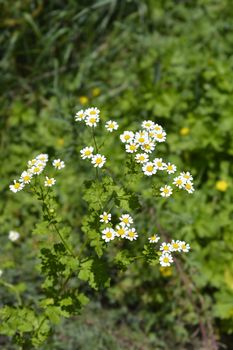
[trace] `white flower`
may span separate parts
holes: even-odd
[[[14,180],[14,184],[10,185],[9,187],[11,191],[15,193],[22,190],[24,188],[24,184],[16,180]]]
[[[127,226],[131,226],[129,225],[133,224],[133,218],[128,214],[124,214],[122,215],[121,215],[120,219],[119,217],[120,222]]]
[[[171,250],[171,245],[172,244],[168,243],[163,242],[160,247],[160,250],[164,252],[165,253],[166,252],[170,252]]]
[[[170,163],[167,163],[166,166],[166,170],[168,174],[172,174],[176,172],[176,168],[177,169],[175,165]]]
[[[144,129],[148,130],[153,129],[154,125],[155,125],[153,121],[149,120],[145,120],[147,121],[143,121],[141,125],[143,129]]]
[[[0,278],[1,278],[3,274],[3,270],[0,269]]]
[[[164,185],[166,186],[160,188],[162,198],[163,197],[167,197],[171,196],[172,192],[172,190],[171,186],[167,185]]]
[[[111,228],[105,228],[102,232],[102,239],[104,239],[106,243],[107,242],[108,242],[114,239],[116,234],[115,235],[115,231]]]
[[[164,131],[161,125],[157,124],[155,124],[152,129],[154,131],[157,133],[160,133]]]
[[[148,238],[149,242],[152,243],[157,243],[159,241],[160,237],[154,234],[154,235]]]
[[[60,170],[64,168],[65,166],[65,165],[64,161],[62,161],[59,159],[55,159],[52,164],[57,170]]]
[[[171,245],[171,251],[173,252],[177,251],[179,252],[181,251],[180,242],[179,240],[172,240]]]
[[[156,133],[154,138],[156,138],[154,139],[158,142],[164,142],[166,139],[166,133],[165,131],[161,131],[161,132]]]
[[[29,169],[29,173],[32,175],[38,175],[42,173],[44,169],[44,166],[41,166],[40,164],[40,166],[36,164],[37,165],[33,166]]]
[[[135,143],[129,143],[131,144],[127,144],[126,147],[126,152],[129,153],[135,153],[137,151],[138,147],[139,146]]]
[[[85,120],[86,125],[92,127],[96,127],[98,122],[99,122],[100,119],[98,115],[90,115],[92,116],[87,116]]]
[[[143,171],[145,175],[150,176],[156,173],[157,172],[155,164],[152,162],[148,162],[144,164],[142,168]]]
[[[18,240],[20,236],[20,234],[16,231],[10,231],[8,235],[9,240],[11,240],[13,242]]]
[[[142,145],[149,142],[149,137],[147,132],[145,131],[140,131],[135,134],[134,142],[140,145]]]
[[[99,168],[103,167],[103,166],[106,161],[106,157],[100,154],[97,154],[93,156],[91,162],[94,166],[95,167],[99,167]]]
[[[193,183],[191,181],[187,181],[184,185],[183,189],[184,188],[188,193],[193,193],[195,190],[193,186]]]
[[[184,241],[180,241],[180,247],[181,251],[185,252],[189,252],[190,248],[190,245],[188,244]]]
[[[47,162],[49,157],[48,158],[48,154],[40,154],[35,158],[38,160],[45,163]]]
[[[21,182],[25,184],[29,184],[31,180],[32,176],[32,174],[28,171],[24,171],[21,175],[20,179],[18,180]]]
[[[139,163],[143,164],[144,163],[148,162],[149,158],[149,156],[145,153],[140,153],[136,155],[135,158],[136,162]]]
[[[129,143],[133,141],[134,137],[134,133],[131,131],[124,131],[124,133],[120,135],[120,138],[123,143]]]
[[[112,132],[113,130],[117,130],[119,126],[117,122],[113,121],[109,120],[111,121],[106,122],[105,127],[109,132]]]
[[[138,235],[135,228],[131,228],[127,230],[126,238],[131,241],[136,240],[138,236]]]
[[[181,190],[182,186],[183,188],[186,181],[182,178],[184,177],[179,176],[175,178],[174,177],[173,184],[175,185],[179,188],[180,188]]]
[[[193,179],[193,176],[189,173],[191,172],[182,172],[181,174],[180,172],[180,177],[182,177],[183,178],[185,182],[190,181],[194,180]]]
[[[164,267],[169,266],[170,266],[173,261],[173,259],[171,255],[172,254],[166,253],[165,253],[159,258],[160,264],[160,265]]]
[[[89,108],[85,110],[85,114],[90,117],[98,117],[100,113],[100,110],[96,107],[92,107],[90,108]]]
[[[100,215],[100,222],[109,223],[107,222],[111,221],[111,216],[110,212],[109,214],[106,212],[102,212],[104,213]]]
[[[38,161],[36,158],[35,159],[29,160],[27,164],[29,168],[35,165],[36,165],[36,164]]]
[[[53,178],[50,178],[46,176],[46,179],[44,183],[44,186],[48,187],[52,187],[56,182],[57,181]]]
[[[94,149],[91,145],[90,147],[86,147],[81,150],[80,151],[82,160],[83,159],[89,158],[87,159],[89,159],[93,157],[93,153]]]
[[[116,236],[122,238],[126,238],[127,234],[127,229],[128,229],[126,225],[121,222],[120,224],[116,226],[115,230],[116,234]]]
[[[158,171],[159,170],[165,170],[166,168],[166,163],[163,162],[162,158],[155,158],[153,161],[153,162],[155,165]]]
[[[155,143],[152,141],[150,141],[146,143],[145,142],[142,146],[141,144],[141,149],[147,153],[151,153],[155,148]]]
[[[81,121],[85,120],[86,116],[86,114],[84,110],[80,110],[80,111],[76,113],[75,117],[75,121]]]

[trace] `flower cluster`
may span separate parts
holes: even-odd
[[[139,164],[141,164],[143,173],[147,176],[151,176],[155,174],[159,171],[166,171],[167,174],[173,174],[177,171],[177,167],[169,162],[167,163],[161,158],[156,158],[150,159],[151,154],[155,149],[158,143],[164,142],[166,139],[166,133],[160,124],[156,124],[150,120],[146,120],[141,125],[142,129],[136,132],[128,131],[124,131],[120,136],[121,141],[125,144],[125,151],[128,153],[135,153],[135,161]],[[173,183],[176,187],[184,189],[189,193],[194,193],[193,181],[192,183],[193,178],[189,172],[183,172],[177,177],[173,179]],[[163,197],[169,197],[173,191],[171,185],[166,185],[160,188],[160,195]]]
[[[92,164],[96,167],[100,168],[104,165],[106,161],[106,157],[98,153],[94,155],[93,153],[94,149],[92,146],[89,146],[84,148],[80,151],[81,155],[81,158],[84,159],[90,159]]]
[[[160,252],[161,250],[162,254],[159,260],[160,261],[160,265],[164,267],[169,266],[173,263],[173,260],[172,253],[177,252],[189,252],[190,248],[190,245],[185,242],[186,241],[172,240],[171,243],[165,243],[167,242],[162,243],[160,247]]]
[[[9,186],[10,190],[15,193],[20,191],[26,186],[24,185],[30,184],[33,178],[41,174],[44,170],[47,164],[48,160],[49,159],[48,154],[40,154],[33,159],[28,161],[27,166],[27,170],[24,170],[18,180],[14,180],[14,183]],[[59,159],[55,159],[52,163],[53,167],[58,170],[60,170],[64,168],[65,167],[65,163]],[[54,185],[56,181],[54,178],[50,178],[46,176],[46,178],[44,182],[44,186],[49,187],[53,186]]]
[[[122,214],[119,219],[119,223],[116,225],[114,229],[110,226],[109,226],[102,230],[102,238],[107,242],[114,240],[115,237],[128,239],[128,240],[132,241],[137,239],[138,235],[135,228],[133,227],[132,226],[133,222],[133,218],[128,214]],[[107,224],[112,221],[111,220],[111,214],[106,212],[104,212],[104,213],[100,215],[100,222]]]

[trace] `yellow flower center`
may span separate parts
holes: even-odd
[[[86,156],[88,156],[92,153],[91,152],[90,150],[86,150],[85,153]]]
[[[173,243],[173,247],[174,249],[178,249],[179,248],[179,244],[177,243]]]
[[[122,228],[119,228],[121,229],[117,230],[117,232],[121,237],[125,232],[126,231]]]
[[[169,189],[168,188],[164,188],[163,192],[166,194],[170,193],[169,192]]]
[[[192,185],[190,184],[186,184],[185,187],[188,191],[189,190],[192,188]]]
[[[152,149],[150,148],[152,147],[148,144],[144,144],[144,148],[148,150]]]
[[[35,167],[33,170],[34,173],[36,173],[40,171],[40,168],[39,167]]]
[[[163,248],[163,250],[168,251],[169,251],[169,248],[166,244]]]
[[[19,189],[20,187],[20,183],[15,183],[14,186],[15,189]]]
[[[139,137],[138,142],[142,143],[146,140],[145,139],[144,137]]]
[[[164,257],[163,260],[164,263],[169,263],[169,258],[168,257]]]
[[[109,230],[106,234],[107,239],[108,238],[111,238],[112,236],[112,234]]]
[[[145,160],[145,157],[144,156],[140,156],[139,159],[141,161]]]
[[[103,218],[104,221],[108,221],[108,215],[104,215]]]
[[[53,184],[53,180],[52,179],[48,179],[47,182],[48,185],[52,185]]]
[[[93,109],[90,113],[90,115],[96,115],[96,111],[94,110]]]
[[[89,121],[90,123],[94,124],[96,122],[96,118],[90,118]]]
[[[163,134],[162,133],[158,133],[157,136],[157,138],[162,139],[163,138]]]
[[[136,148],[136,146],[134,145],[130,145],[130,150],[135,150]]]
[[[30,180],[30,176],[27,175],[23,177],[23,180],[26,182]]]
[[[176,182],[177,185],[182,185],[182,183],[183,183],[181,179],[178,179]]]
[[[96,160],[96,164],[100,164],[102,162],[102,158],[97,158]]]
[[[113,123],[109,123],[111,124],[108,124],[109,129],[110,128],[114,128],[114,124]]]
[[[133,231],[129,231],[128,234],[128,236],[132,238],[133,236],[134,238],[135,234]]]
[[[156,235],[153,235],[153,237],[152,235],[150,239],[152,240],[156,240]]]
[[[125,135],[124,138],[127,142],[130,138],[130,135]]]
[[[173,170],[173,166],[172,165],[168,165],[170,166],[167,166],[167,170],[170,170],[168,171]]]
[[[162,162],[157,162],[157,166],[160,167],[162,166]]]
[[[150,166],[147,166],[146,170],[150,172],[152,172],[154,167],[152,165],[148,165]]]
[[[183,250],[186,249],[186,244],[182,244],[182,248]]]
[[[160,126],[156,126],[154,129],[157,131],[161,130],[161,127]]]
[[[123,222],[126,224],[129,223],[129,219],[127,218],[123,218],[122,221]]]

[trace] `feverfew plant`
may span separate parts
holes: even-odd
[[[167,134],[161,125],[151,120],[144,120],[138,130],[122,130],[120,124],[113,120],[103,121],[100,110],[95,106],[77,112],[74,118],[79,129],[80,123],[89,135],[79,151],[80,162],[89,167],[90,178],[83,183],[83,199],[86,203],[87,213],[82,219],[81,230],[79,234],[79,244],[75,244],[71,233],[75,229],[68,226],[66,218],[60,218],[58,212],[58,201],[56,194],[63,176],[62,171],[70,165],[59,158],[51,160],[48,154],[40,154],[28,161],[27,166],[18,177],[8,186],[15,196],[22,190],[32,194],[41,203],[42,219],[35,227],[33,234],[41,236],[46,235],[46,241],[41,240],[40,255],[40,271],[44,278],[42,286],[43,298],[30,308],[16,291],[16,307],[5,306],[0,313],[0,320],[4,324],[1,330],[4,334],[13,336],[18,344],[31,348],[40,346],[48,337],[53,323],[58,323],[62,317],[70,317],[79,314],[89,299],[81,287],[85,283],[95,290],[108,286],[111,276],[111,270],[126,270],[129,265],[141,259],[151,266],[159,265],[168,268],[180,254],[189,252],[190,248],[189,244],[183,241],[165,237],[158,227],[153,226],[148,230],[141,227],[138,218],[143,208],[144,196],[133,188],[133,181],[143,181],[143,186],[153,189],[153,197],[160,201],[167,201],[182,189],[189,194],[194,192],[193,178],[189,171],[177,173],[177,166],[159,156],[159,145],[166,141]],[[114,137],[115,152],[122,153],[119,173],[115,174],[104,142],[99,142],[98,133],[104,133],[104,139]],[[9,235],[10,241],[16,241],[19,237],[15,232]],[[15,290],[7,281],[3,281],[4,275],[0,278],[11,291]],[[15,319],[15,329],[10,322]],[[137,250],[141,253],[135,255]]]

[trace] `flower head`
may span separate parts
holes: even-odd
[[[155,126],[154,122],[150,120],[145,120],[147,121],[143,121],[141,125],[142,125],[142,128],[148,130],[153,129],[154,125]]]
[[[120,222],[127,226],[131,226],[129,225],[133,224],[133,218],[128,214],[124,214],[122,215],[121,215],[120,219],[119,217]]]
[[[81,150],[80,151],[82,160],[83,159],[87,159],[85,158],[89,159],[93,157],[93,153],[94,149],[91,145],[90,147],[86,147]]]
[[[120,135],[120,138],[123,143],[129,143],[133,141],[134,137],[134,133],[130,131],[124,131],[124,133]]]
[[[53,164],[54,168],[57,168],[55,169],[60,170],[64,168],[65,166],[65,165],[64,161],[62,161],[59,159],[55,159],[52,164]]]
[[[166,163],[163,162],[162,158],[155,158],[153,161],[153,162],[155,165],[157,170],[165,170],[166,168]]]
[[[171,186],[167,185],[164,185],[166,186],[160,188],[162,198],[163,197],[167,197],[171,196],[172,192],[172,190]]]
[[[102,239],[106,240],[104,241],[107,242],[108,242],[114,239],[115,237],[115,231],[111,228],[105,228],[102,232]]]
[[[220,180],[216,182],[216,189],[222,192],[225,192],[229,186],[229,185],[226,181],[222,180]]]
[[[100,113],[100,110],[96,107],[92,107],[87,109],[86,108],[85,113],[86,115],[92,117],[98,117]]]
[[[171,251],[173,252],[177,251],[179,252],[181,251],[180,242],[179,240],[172,240],[171,245]]]
[[[116,234],[116,236],[122,238],[126,238],[127,234],[127,230],[128,230],[127,226],[121,222],[120,224],[116,226],[115,230]]]
[[[131,241],[136,240],[138,236],[138,235],[135,228],[129,228],[127,231],[126,238]]]
[[[147,153],[152,153],[153,150],[154,152],[155,147],[155,143],[153,141],[149,141],[145,143],[141,146],[141,148],[142,150]]]
[[[175,165],[170,163],[167,163],[166,166],[166,170],[168,174],[172,174],[176,172],[176,168],[177,169]]]
[[[85,119],[85,121],[86,125],[92,127],[96,127],[98,122],[99,122],[100,119],[98,115],[88,115]]]
[[[157,172],[155,164],[152,162],[148,162],[144,164],[142,168],[143,171],[145,175],[150,176],[151,176]]]
[[[164,267],[169,266],[170,266],[173,261],[173,259],[171,255],[171,254],[168,253],[164,253],[164,255],[163,253],[159,260],[160,261],[160,265]]]
[[[193,176],[189,173],[191,172],[181,172],[180,174],[180,178],[181,176],[183,178],[185,182],[190,181],[194,180],[193,179]]]
[[[149,158],[148,154],[144,153],[138,153],[135,157],[136,162],[142,164],[148,162]]]
[[[150,244],[151,243],[157,243],[159,241],[160,237],[155,234],[153,235],[152,236],[148,238]]]
[[[126,152],[129,153],[134,153],[136,152],[138,148],[138,144],[131,142],[133,143],[126,144]]]
[[[171,250],[171,245],[172,244],[168,243],[163,242],[160,247],[160,250],[164,252],[170,252]]]
[[[190,248],[190,245],[188,244],[184,241],[181,241],[179,242],[181,251],[185,252],[189,252]]]
[[[93,156],[91,162],[94,166],[95,167],[99,167],[99,168],[103,167],[103,166],[106,161],[106,157],[100,154],[97,154]]]
[[[149,136],[147,132],[143,130],[143,131],[136,132],[135,137],[135,143],[140,144],[138,145],[142,145],[149,142]]]
[[[86,114],[84,110],[80,110],[80,111],[76,113],[75,117],[75,121],[84,121],[86,117]]]
[[[105,127],[109,132],[112,132],[113,130],[117,130],[119,126],[117,122],[113,121],[109,120],[111,121],[106,122]]]
[[[182,189],[184,185],[186,181],[185,181],[183,177],[179,176],[175,178],[174,177],[173,183],[174,185],[181,189],[181,187]]]
[[[9,187],[11,191],[15,193],[20,191],[24,188],[24,184],[23,183],[16,180],[14,180],[14,184],[10,185]]]
[[[57,181],[53,178],[50,178],[46,176],[46,181],[45,179],[44,186],[47,187],[52,187],[56,182]]]
[[[39,154],[36,158],[36,160],[38,160],[44,163],[46,163],[47,162],[49,157],[48,158],[48,154]]]
[[[154,138],[156,138],[154,139],[158,142],[164,142],[166,139],[166,133],[165,131],[161,131],[161,132],[156,133]]]
[[[32,176],[31,172],[27,171],[24,171],[21,175],[20,179],[18,180],[24,184],[29,184],[31,180]]]
[[[184,189],[189,193],[193,193],[195,190],[193,186],[193,183],[191,181],[187,181],[184,185]]]
[[[104,213],[100,215],[100,222],[109,223],[107,222],[111,221],[111,214],[106,212],[102,212]]]
[[[10,231],[8,235],[9,240],[11,240],[13,242],[18,240],[20,236],[20,234],[16,231]]]

